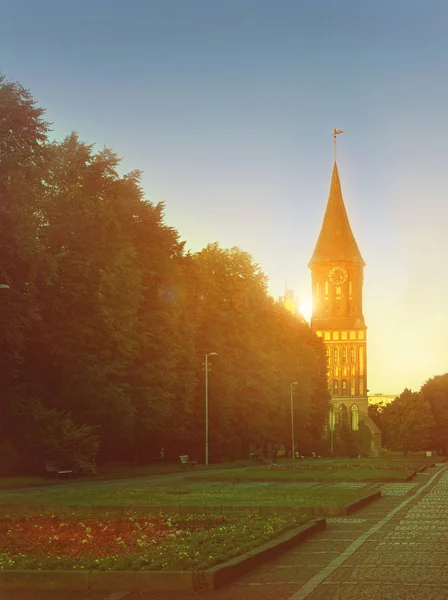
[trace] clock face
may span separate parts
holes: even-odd
[[[340,286],[346,283],[348,278],[348,274],[345,268],[341,266],[334,266],[329,272],[329,279],[332,284],[336,286]]]

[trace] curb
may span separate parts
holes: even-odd
[[[333,484],[336,483],[378,483],[378,484],[395,482],[396,483],[404,483],[415,476],[415,472],[413,472],[405,478],[389,477],[385,477],[381,479],[368,478],[352,479],[346,479],[342,480],[336,479],[327,479],[311,478],[283,479],[276,477],[251,478],[237,477],[222,477],[217,478],[208,477],[188,476],[184,478],[187,482],[197,483],[202,482],[227,483],[278,483],[280,484],[309,482]]]
[[[313,522],[289,531],[249,552],[207,570],[195,572],[191,571],[76,571],[0,571],[0,589],[19,589],[57,591],[113,591],[119,589],[138,591],[184,591],[214,590],[300,542],[316,532],[323,530],[326,526],[326,519],[318,519]]]

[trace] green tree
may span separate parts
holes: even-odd
[[[434,448],[444,455],[448,455],[448,372],[447,374],[435,376],[427,381],[421,388],[421,393],[430,406],[434,420],[434,426],[432,434],[432,443]]]
[[[389,448],[397,450],[402,450],[405,457],[409,451],[415,451],[427,449],[430,443],[431,435],[434,425],[434,421],[429,403],[424,396],[420,393],[405,389],[399,397],[389,404],[385,405],[382,414],[382,431],[384,438],[384,445]]]

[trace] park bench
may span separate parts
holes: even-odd
[[[178,457],[182,465],[185,466],[192,468],[193,468],[196,466],[197,462],[196,460],[190,460],[188,455],[182,455]]]
[[[73,471],[69,469],[61,468],[57,462],[58,461],[45,461],[45,469],[48,474],[55,477],[57,480],[61,476],[65,476],[71,478],[73,474]]]

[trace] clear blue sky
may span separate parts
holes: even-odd
[[[0,71],[29,88],[54,124],[54,136],[60,138],[75,129],[84,140],[113,148],[123,159],[123,170],[142,169],[145,192],[151,201],[166,201],[166,222],[176,228],[194,251],[213,240],[225,247],[236,245],[251,253],[270,279],[271,292],[275,297],[283,293],[285,277],[303,301],[310,296],[310,276],[307,265],[318,235],[327,200],[333,160],[332,128],[346,131],[339,139],[338,162],[345,202],[355,236],[365,261],[365,315],[368,328],[369,389],[373,392],[401,392],[405,386],[417,389],[428,377],[448,371],[448,243],[447,238],[448,210],[448,3],[444,0],[399,0],[364,2],[357,0],[148,0],[0,1]]]

